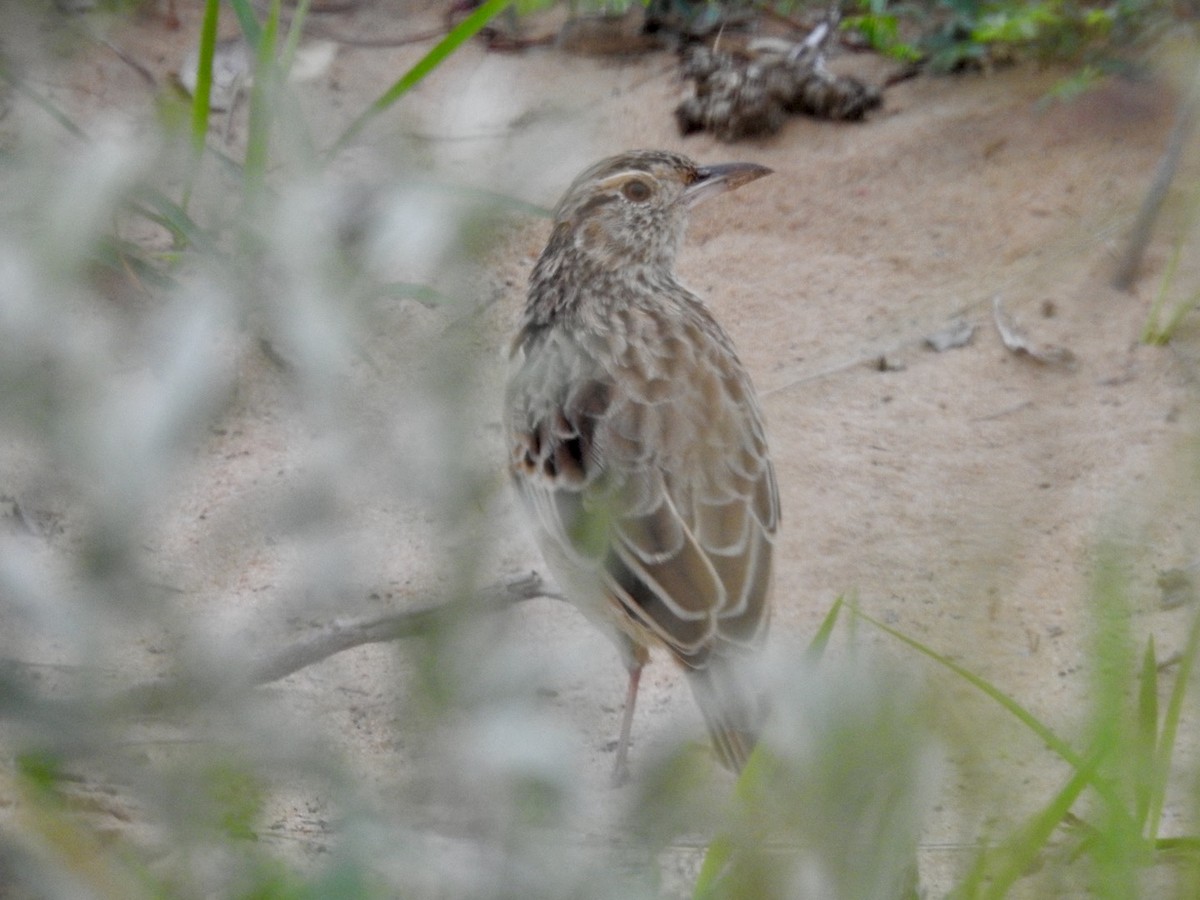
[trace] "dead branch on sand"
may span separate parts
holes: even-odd
[[[1160,161],[1153,181],[1144,199],[1130,234],[1128,244],[1114,275],[1113,284],[1119,290],[1126,291],[1131,288],[1155,222],[1165,200],[1185,147],[1194,129],[1200,109],[1200,70],[1199,68],[1188,93],[1181,101],[1176,120],[1168,139],[1166,148]]]
[[[464,599],[433,603],[416,609],[396,611],[378,615],[336,620],[317,628],[298,640],[264,656],[247,667],[239,677],[215,679],[160,679],[135,686],[122,693],[115,703],[118,708],[133,714],[152,714],[209,701],[252,687],[271,683],[346,650],[366,644],[392,641],[427,633],[438,624],[458,615],[474,615],[497,611],[530,599],[559,596],[547,588],[540,575],[534,572],[522,578],[493,584]]]

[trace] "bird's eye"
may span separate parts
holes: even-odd
[[[625,183],[622,188],[622,192],[627,199],[633,202],[644,202],[650,197],[651,191],[651,186],[644,181],[639,179],[634,179]]]

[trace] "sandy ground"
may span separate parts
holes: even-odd
[[[1180,479],[1196,424],[1197,331],[1190,321],[1172,348],[1145,347],[1137,340],[1168,257],[1170,228],[1162,228],[1130,293],[1109,286],[1117,254],[1164,145],[1177,97],[1170,66],[1142,81],[1113,80],[1069,103],[1044,101],[1064,71],[1029,66],[952,78],[917,78],[887,90],[884,108],[859,125],[794,119],[774,138],[731,146],[703,136],[680,139],[670,113],[683,91],[665,54],[616,61],[567,56],[548,48],[499,55],[472,43],[457,54],[338,164],[348,179],[387,178],[410,152],[435,161],[438,176],[549,207],[577,171],[596,158],[636,146],[677,149],[703,161],[749,160],[770,166],[776,174],[697,211],[679,269],[732,334],[763,398],[784,506],[772,642],[785,651],[805,645],[837,596],[853,596],[865,611],[971,667],[1067,735],[1081,728],[1087,694],[1090,585],[1102,541],[1119,547],[1128,573],[1135,634],[1154,634],[1160,659],[1180,648],[1191,609],[1163,609],[1156,575],[1192,563],[1200,550],[1195,495]],[[356,566],[337,602],[292,608],[308,560],[302,545],[274,542],[240,513],[310,464],[314,435],[293,417],[294,398],[268,359],[239,356],[238,403],[198,447],[190,478],[164,509],[148,564],[178,590],[171,602],[207,629],[267,640],[339,614],[421,602],[449,577],[436,566],[421,504],[348,493],[338,501],[355,503]],[[971,746],[994,791],[965,813],[955,802],[969,780],[951,767],[922,844],[922,870],[932,897],[946,887],[991,812],[1015,819],[1057,790],[1064,773],[1004,715],[894,642],[861,628],[859,636],[957,701],[947,729],[980,735]],[[297,714],[345,754],[356,775],[386,792],[412,749],[391,695],[412,666],[402,646],[359,648],[267,688],[279,708]],[[566,671],[550,667],[541,697],[586,755],[589,802],[603,805],[624,680],[614,652],[572,610],[552,601],[532,601],[507,614],[499,631],[530,659],[572,659]],[[525,278],[548,232],[544,219],[510,216],[479,278],[483,327],[468,344],[486,368],[472,383],[481,417],[464,434],[501,460],[496,419],[502,349],[519,312]],[[330,68],[299,89],[309,116],[329,123],[331,134],[423,52],[429,43],[399,48],[339,46]],[[412,376],[411,352],[457,316],[403,302],[390,308],[367,349],[375,364],[353,372],[366,418],[408,415],[389,406],[389,385]],[[105,47],[84,44],[66,74],[45,86],[83,118],[120,110],[135,117],[151,96],[144,81]],[[665,660],[647,672],[635,727],[634,774],[666,736],[701,730],[688,693]],[[161,79],[178,66],[200,23],[190,7],[176,33],[153,17],[120,29],[113,40]],[[474,578],[491,582],[541,566],[506,497],[487,526],[501,536]],[[303,852],[334,837],[323,830],[326,800],[298,792],[279,807],[272,834]],[[992,321],[995,297],[1033,340],[1069,349],[1073,363],[1047,366],[1005,350]],[[367,10],[330,19],[342,33],[398,33],[437,21],[430,13],[407,22]],[[131,644],[128,663],[135,675],[162,670],[161,635]],[[924,338],[961,319],[976,328],[968,345],[936,354]],[[843,56],[837,65],[878,81],[891,67],[869,56]],[[688,871],[698,853],[683,847],[663,865]],[[54,649],[33,644],[26,653],[50,663]],[[231,146],[246,127],[233,115]]]

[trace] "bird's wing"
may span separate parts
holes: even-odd
[[[704,667],[714,647],[756,644],[766,626],[772,543],[778,521],[778,493],[766,446],[761,417],[747,376],[722,333],[703,310],[666,338],[626,329],[642,338],[629,341],[619,333],[585,336],[549,333],[532,349],[510,386],[507,404],[514,479],[548,539],[572,565],[594,572],[631,619],[657,636],[687,666]]]

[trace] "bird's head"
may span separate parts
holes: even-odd
[[[770,173],[771,169],[748,162],[703,166],[680,154],[663,151],[639,150],[611,157],[592,165],[577,178],[555,208],[555,230],[561,238],[569,238],[577,252],[596,264],[607,267],[640,264],[671,268],[685,228],[688,210],[703,200],[745,184]]]

